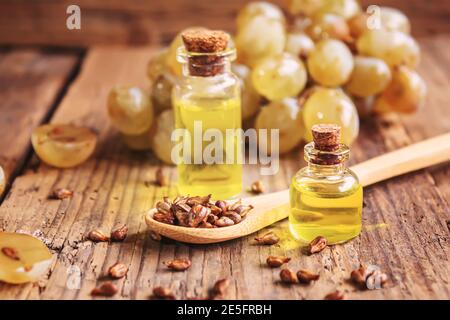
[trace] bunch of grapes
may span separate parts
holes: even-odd
[[[237,48],[237,60],[232,66],[232,71],[241,79],[242,95],[242,116],[245,127],[280,130],[280,153],[287,153],[304,141],[311,142],[310,128],[317,123],[336,123],[342,127],[343,143],[350,144],[356,139],[359,129],[359,118],[373,113],[396,112],[409,113],[415,111],[425,102],[426,85],[414,69],[420,59],[420,49],[410,34],[410,21],[400,10],[387,7],[373,7],[369,13],[364,12],[357,0],[287,0],[287,17],[277,5],[262,1],[249,3],[240,10],[237,17],[237,31],[231,44]],[[108,110],[113,123],[122,133],[125,143],[132,149],[152,149],[161,160],[170,163],[171,142],[170,136],[173,125],[171,89],[182,74],[181,66],[176,59],[177,50],[182,44],[180,32],[169,46],[152,57],[147,68],[147,74],[151,84],[151,93],[147,94],[138,88],[130,87],[114,88],[108,100]],[[191,27],[198,30],[203,27]]]

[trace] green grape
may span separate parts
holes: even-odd
[[[377,58],[358,56],[354,56],[354,68],[350,79],[345,88],[350,93],[359,97],[366,97],[377,94],[384,90],[391,80],[391,72],[387,64],[382,60]]]
[[[286,98],[276,102],[272,102],[262,108],[255,121],[255,127],[257,130],[264,129],[268,129],[266,141],[267,143],[267,149],[269,153],[271,149],[270,129],[279,129],[279,150],[280,154],[288,152],[295,148],[301,142],[304,132],[302,122],[302,115],[300,107],[298,106],[297,99],[293,98]],[[258,143],[263,143],[263,140]]]
[[[282,53],[284,49],[286,40],[286,36],[284,24],[277,20],[269,19],[263,16],[255,16],[239,29],[235,38],[238,57],[238,61],[251,67],[255,66],[263,58]]]
[[[346,42],[350,42],[352,40],[349,27],[346,21],[343,17],[333,14],[320,14],[322,15],[317,15],[313,18],[311,24],[304,31],[315,41],[331,38],[341,40]]]
[[[388,86],[377,99],[374,107],[374,111],[379,113],[391,111],[405,113],[410,113],[415,111],[424,105],[427,91],[426,85],[422,78],[414,71],[405,66],[394,67],[392,74],[392,80]]]
[[[295,56],[289,53],[284,53],[269,57],[261,61],[252,71],[252,80],[256,90],[265,97],[270,100],[279,100],[284,98],[296,96],[302,91],[305,86],[307,78],[307,74],[303,63]]]
[[[166,48],[161,50],[154,55],[152,57],[148,63],[147,68],[147,75],[150,80],[152,82],[156,80],[160,75],[168,72],[169,71],[167,63],[167,59],[169,50]]]
[[[93,152],[95,148],[97,140],[97,135],[89,128],[67,125],[47,124],[33,129],[31,140],[34,150],[41,160],[50,165],[60,168],[68,168],[76,166],[87,160]]]
[[[269,19],[278,21],[284,24],[285,22],[285,18],[283,13],[281,9],[275,5],[271,3],[262,1],[258,1],[254,2],[251,2],[244,6],[239,12],[237,18],[237,28],[238,30],[242,28],[251,21],[254,17],[258,16],[262,16]]]
[[[323,40],[316,44],[315,49],[310,54],[307,61],[308,70],[312,78],[319,83],[325,86],[338,86],[344,84],[349,78],[353,70],[354,65],[352,53],[344,43],[338,40],[332,39],[326,39],[328,40]]]
[[[6,184],[5,176],[3,168],[0,165],[0,197],[3,194]]]
[[[151,127],[153,120],[153,108],[150,100],[148,96],[144,91],[137,87],[131,86],[117,86],[110,91],[107,103],[108,113],[113,125],[123,133],[130,135],[137,135],[143,133]]]
[[[301,32],[296,32],[294,33],[290,33],[287,35],[285,51],[290,53],[302,59],[306,59],[311,51],[314,49],[315,45],[311,38],[307,35]]]
[[[360,54],[376,57],[382,59],[391,67],[404,64],[410,67],[413,67],[417,65],[420,59],[420,48],[414,39],[409,35],[399,31],[375,30],[368,30],[362,34],[362,36],[356,41],[357,49]]]
[[[172,108],[172,101],[171,97],[172,89],[174,85],[174,80],[170,75],[166,74],[162,74],[156,78],[152,85],[151,91],[151,95],[152,103],[154,108],[157,113],[161,112],[163,110]]]
[[[305,140],[312,141],[311,127],[316,124],[333,123],[339,125],[341,128],[342,142],[349,145],[356,139],[359,131],[359,120],[356,108],[351,99],[340,89],[317,87],[313,87],[308,94],[303,105],[303,117],[305,132]]]
[[[293,15],[304,14],[302,15],[310,16],[314,15],[317,12],[324,6],[325,2],[330,0],[288,0],[287,7],[288,7],[288,11]]]
[[[332,13],[340,16],[346,19],[351,18],[361,12],[361,7],[358,0],[329,0],[324,2],[324,5],[320,8],[319,13]]]
[[[171,159],[171,155],[172,149],[175,144],[171,140],[172,131],[175,129],[175,123],[173,110],[166,110],[159,114],[155,122],[155,128],[154,134],[152,137],[152,148],[157,157],[164,162],[168,164],[173,164]]]
[[[138,135],[128,135],[121,133],[121,136],[124,142],[130,149],[139,151],[146,150],[150,150],[152,146],[152,137],[154,133],[155,129],[154,131],[155,126],[152,126],[150,129],[143,133]]]
[[[232,64],[232,72],[239,77],[241,85],[241,103],[242,119],[246,120],[258,113],[261,107],[260,104],[261,97],[255,89],[252,82],[250,69],[246,66],[241,64]]]

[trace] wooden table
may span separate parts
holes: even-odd
[[[348,299],[450,299],[450,235],[450,164],[419,171],[365,188],[362,235],[347,244],[330,247],[318,255],[306,256],[301,252],[300,245],[290,238],[285,220],[259,233],[274,230],[282,239],[278,245],[263,247],[254,244],[254,235],[215,245],[189,245],[167,241],[155,242],[149,237],[142,214],[164,195],[174,196],[175,171],[173,167],[164,166],[150,153],[130,152],[117,137],[117,132],[110,126],[105,110],[105,98],[112,85],[126,83],[149,86],[145,73],[146,64],[154,49],[150,48],[91,47],[85,54],[75,51],[52,51],[33,49],[3,49],[0,54],[0,163],[9,174],[9,187],[0,207],[0,230],[33,234],[44,240],[54,254],[51,268],[45,278],[34,284],[16,285],[0,284],[0,299],[90,299],[90,290],[103,281],[108,268],[119,260],[130,268],[127,278],[116,281],[120,289],[115,299],[148,299],[153,287],[160,285],[170,287],[179,298],[203,297],[218,278],[228,277],[232,280],[226,299],[322,299],[326,293],[338,289],[345,291]],[[450,35],[419,38],[423,56],[419,71],[426,81],[429,89],[426,108],[411,116],[392,115],[364,121],[357,141],[352,149],[352,164],[450,130],[449,92],[450,78]],[[94,157],[77,168],[61,170],[39,163],[30,146],[30,133],[33,127],[48,121],[55,123],[73,123],[93,127],[99,131],[99,143]],[[266,256],[280,254],[292,256],[291,269],[305,268],[321,272],[320,280],[309,286],[284,286],[279,283],[279,270],[265,267]],[[269,192],[286,188],[290,177],[304,164],[300,148],[283,158],[280,171],[276,176],[258,177],[258,167],[250,166],[245,167],[245,186],[258,179],[263,180]],[[388,287],[382,290],[358,291],[348,281],[349,273],[362,262],[380,266],[391,278]],[[130,229],[126,242],[112,244],[83,241],[85,233],[99,226],[107,232],[118,223],[126,223]],[[162,262],[177,257],[190,257],[193,266],[186,272],[176,273],[168,271]],[[155,170],[163,166],[173,182],[169,187],[158,187],[153,184]],[[59,186],[76,191],[71,199],[49,200],[48,195]]]

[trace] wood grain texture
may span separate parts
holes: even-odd
[[[206,0],[130,0],[126,1],[116,0],[103,1],[99,0],[79,0],[75,3],[81,8],[81,30],[67,30],[66,25],[67,14],[65,9],[74,2],[67,0],[42,0],[38,1],[28,0],[2,0],[0,4],[0,44],[25,44],[54,45],[76,47],[84,47],[92,45],[119,44],[135,45],[168,43],[181,29],[195,25],[223,29],[234,32],[236,12],[249,0],[218,0],[214,1]],[[387,5],[399,8],[406,13],[413,23],[413,35],[426,35],[438,33],[450,33],[450,26],[447,21],[450,14],[450,6],[448,1],[444,0],[425,1],[421,0],[363,0],[364,7],[371,4]],[[286,0],[268,1],[285,7]]]
[[[145,65],[152,52],[150,48],[125,49],[95,48],[88,53],[79,76],[72,85],[52,118],[51,122],[69,122],[91,126],[99,130],[99,145],[94,157],[80,167],[66,170],[53,169],[43,164],[36,170],[27,170],[15,180],[7,198],[0,207],[0,230],[32,233],[42,238],[55,254],[50,273],[40,283],[15,286],[0,283],[0,299],[90,299],[90,290],[103,281],[109,267],[119,260],[130,267],[127,278],[116,281],[120,289],[115,299],[148,299],[153,287],[160,285],[172,288],[178,298],[204,297],[217,279],[229,276],[231,283],[226,299],[322,299],[325,294],[336,289],[344,290],[349,299],[450,299],[449,231],[446,223],[450,212],[447,193],[449,164],[405,175],[365,189],[362,235],[345,244],[331,247],[316,255],[306,256],[300,251],[303,245],[291,239],[285,220],[261,231],[259,235],[272,230],[281,237],[280,243],[269,247],[256,245],[253,239],[256,235],[215,245],[188,245],[167,240],[156,242],[150,239],[142,214],[164,195],[175,196],[175,186],[157,187],[152,183],[155,172],[162,164],[149,153],[135,153],[127,150],[107,121],[105,102],[108,91],[114,84],[131,83],[146,87]],[[420,41],[424,51],[422,70],[431,92],[425,111],[406,117],[392,115],[365,121],[357,141],[353,147],[351,163],[356,163],[434,135],[448,131],[448,116],[442,103],[449,100],[448,90],[441,90],[449,80],[446,69],[435,67],[450,58],[448,49],[434,54],[435,47],[448,46],[448,36]],[[291,176],[304,164],[300,149],[284,157],[278,175],[260,178],[257,166],[246,166],[244,180],[246,186],[261,178],[270,192],[287,188]],[[279,270],[265,267],[266,256],[280,254],[291,257],[290,269],[306,268],[321,273],[321,279],[310,286],[285,286],[279,283]],[[357,291],[348,281],[349,273],[362,262],[379,266],[392,278],[387,289],[369,291]],[[107,233],[119,222],[129,225],[129,236],[124,243],[93,243],[83,240],[85,233],[99,226]],[[169,272],[162,262],[174,258],[189,257],[193,265],[187,272]],[[55,187],[65,187],[75,191],[73,198],[61,200],[48,200],[47,196]],[[174,168],[163,166],[173,182],[176,178]],[[438,115],[447,120],[436,120]]]
[[[54,102],[63,89],[64,85],[75,69],[78,59],[78,54],[69,52],[61,53],[48,53],[41,51],[28,49],[0,52],[0,95],[1,99],[0,106],[0,164],[4,169],[8,177],[13,177],[25,159],[30,149],[30,137],[32,129],[43,121],[54,105]]]

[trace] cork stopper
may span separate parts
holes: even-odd
[[[214,53],[219,53],[226,50],[230,37],[226,32],[218,30],[198,29],[184,31],[181,35],[186,50],[191,53],[195,53],[200,54],[189,56],[188,61],[189,73],[193,76],[198,76],[207,77],[214,76],[221,73],[225,70],[225,57],[219,55],[214,55]],[[201,55],[202,52],[206,55]]]
[[[321,151],[334,151],[339,149],[340,143],[340,139],[341,131],[339,126],[334,124],[317,124],[312,127],[312,134],[314,142],[315,148]]]
[[[230,37],[226,32],[219,30],[197,29],[184,31],[181,36],[184,44],[187,51],[191,52],[202,53],[212,53],[224,51],[227,47]]]

